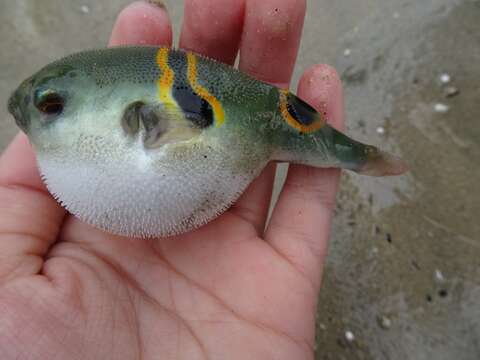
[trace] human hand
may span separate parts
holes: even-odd
[[[292,166],[268,227],[264,231],[271,195],[275,167],[270,164],[233,207],[219,218],[198,230],[181,236],[152,240],[133,239],[109,235],[83,223],[65,212],[49,194],[42,183],[35,164],[34,155],[24,134],[17,137],[0,159],[0,359],[7,359],[258,359],[313,359],[316,303],[340,171]],[[262,80],[285,88],[289,84],[297,53],[305,12],[305,0],[207,0],[201,1],[187,0],[180,46],[232,64],[240,47],[240,69]],[[172,45],[172,31],[166,10],[138,1],[126,8],[120,15],[112,33],[111,44],[137,44]],[[330,122],[339,129],[343,126],[342,90],[337,74],[328,66],[316,65],[303,75],[298,92],[299,96],[326,113]]]

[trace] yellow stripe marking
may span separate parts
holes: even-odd
[[[166,48],[160,48],[157,54],[156,61],[162,73],[161,77],[158,81],[159,95],[160,101],[168,108],[172,110],[178,110],[178,106],[175,100],[172,95],[172,88],[174,83],[175,77],[174,71],[170,67],[168,64],[169,54],[170,49]]]
[[[298,131],[302,133],[309,133],[314,132],[318,130],[323,127],[324,123],[320,116],[310,125],[303,125],[292,116],[288,110],[288,102],[287,104],[288,98],[289,90],[280,90],[280,110],[282,115],[284,119],[290,126],[294,128]]]
[[[213,110],[217,127],[221,126],[225,120],[225,115],[224,110],[219,100],[206,89],[197,83],[197,57],[192,53],[187,53],[188,69],[188,80],[192,88],[196,94],[209,103]]]

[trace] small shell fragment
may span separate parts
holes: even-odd
[[[450,98],[454,97],[460,94],[460,90],[457,88],[453,86],[447,86],[444,91],[445,97]]]
[[[386,134],[385,133],[385,128],[383,127],[377,127],[376,130],[377,134],[382,135]]]
[[[382,329],[387,330],[391,328],[392,324],[392,323],[391,319],[384,315],[380,316],[379,316],[377,320],[379,325]]]
[[[355,341],[355,336],[352,331],[348,330],[345,333],[345,338],[348,342],[352,342]]]
[[[434,275],[435,273],[435,280],[438,282],[443,282],[445,279],[443,273],[440,271],[442,270],[436,269]]]
[[[448,105],[441,103],[436,103],[434,106],[434,111],[438,113],[447,113],[449,111],[450,107]]]
[[[451,79],[451,77],[448,73],[444,73],[440,75],[440,81],[442,84],[446,84],[450,83]]]

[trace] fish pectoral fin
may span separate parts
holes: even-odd
[[[179,113],[170,111],[168,108],[157,104],[153,105],[145,103],[140,100],[129,105],[125,110],[121,121],[122,127],[127,135],[134,136],[141,134],[145,148],[150,149],[157,148],[167,143],[183,141],[187,140],[200,133],[200,129],[195,126],[183,116]]]

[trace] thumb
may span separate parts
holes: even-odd
[[[34,154],[24,133],[18,135],[0,158],[0,283],[19,277],[36,274],[41,270],[43,263],[43,258],[57,237],[65,212],[61,207],[48,193],[40,178],[37,168]]]

